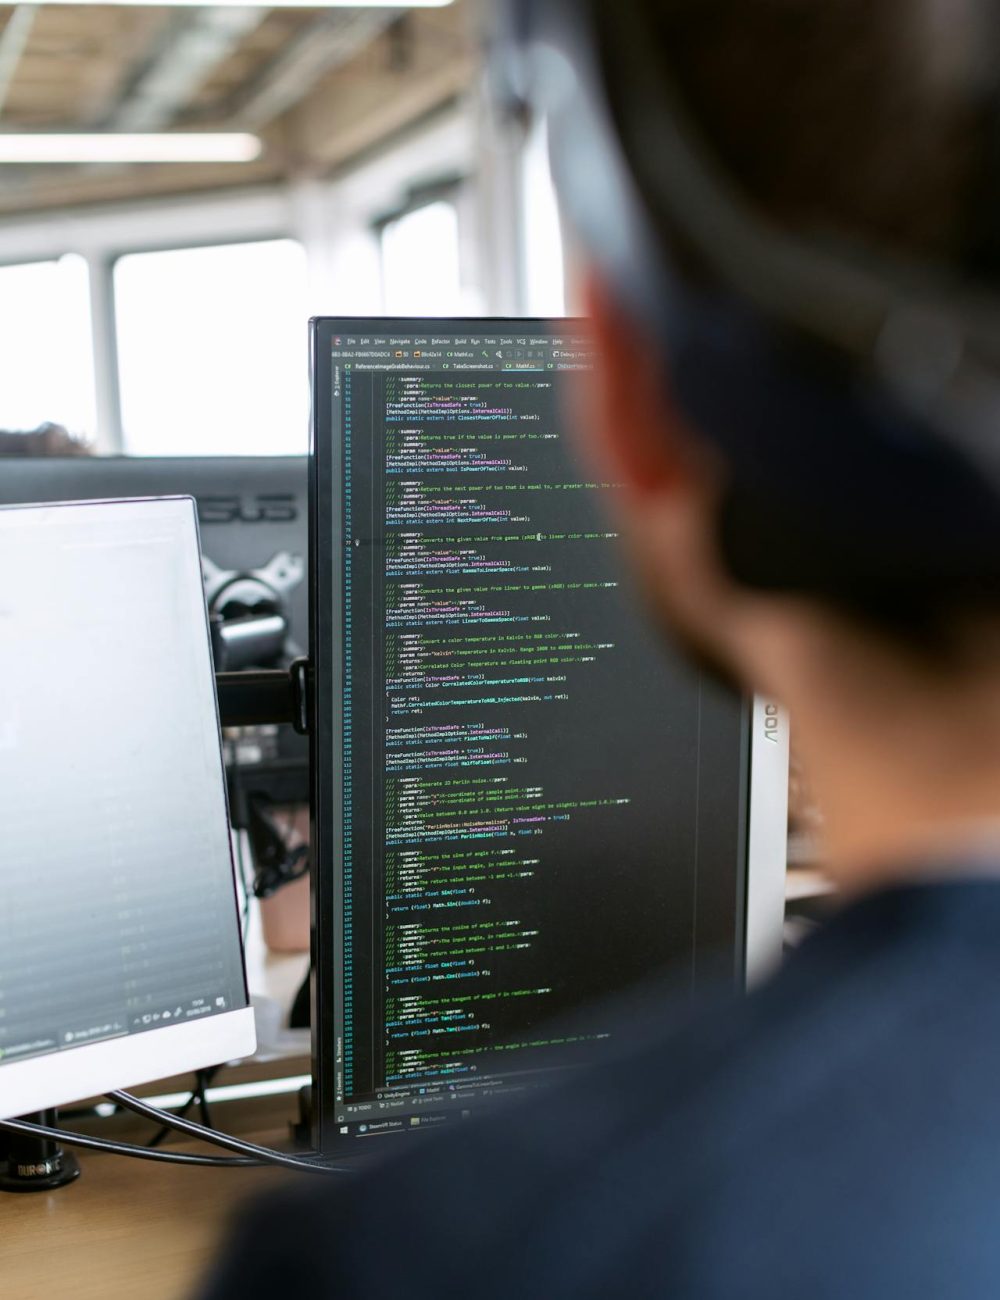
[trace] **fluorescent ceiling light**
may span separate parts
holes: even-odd
[[[74,133],[58,134],[37,132],[27,133],[0,133],[0,164],[99,163],[170,163],[193,162],[237,163],[252,161],[260,156],[262,146],[258,136],[245,133]]]
[[[432,8],[445,7],[452,4],[454,0],[250,0],[249,7],[245,0],[210,0],[213,7],[304,8]],[[91,5],[117,4],[122,5],[168,7],[184,7],[203,6],[206,0],[32,0],[32,4]]]

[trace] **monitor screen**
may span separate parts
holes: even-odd
[[[247,999],[194,504],[189,498],[170,500],[0,509],[0,1116],[8,1117],[253,1052],[253,1022]]]
[[[580,1010],[667,971],[692,984],[721,970],[742,979],[745,955],[751,708],[667,655],[637,607],[608,505],[615,488],[577,460],[560,389],[593,361],[586,328],[579,320],[322,320],[314,324],[316,798],[320,1133],[323,1148],[465,1114],[479,1098],[520,1088],[588,1060],[615,1031],[613,1012],[582,1035],[564,1028]]]

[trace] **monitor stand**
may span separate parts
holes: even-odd
[[[0,1191],[20,1193],[52,1191],[76,1180],[80,1174],[80,1168],[76,1158],[51,1139],[18,1133],[3,1134],[5,1142],[5,1160],[0,1161]],[[21,1117],[24,1121],[57,1128],[57,1110],[52,1109]]]

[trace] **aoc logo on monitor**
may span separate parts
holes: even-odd
[[[239,523],[293,523],[299,518],[299,512],[295,496],[289,493],[273,493],[244,498],[237,495],[214,495],[198,496],[197,501],[199,522],[204,525]]]

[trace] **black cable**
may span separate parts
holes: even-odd
[[[234,1157],[222,1157],[162,1150],[148,1146],[137,1146],[36,1124],[21,1120],[0,1120],[0,1132],[10,1132],[45,1138],[67,1145],[156,1162],[212,1167],[264,1167],[273,1166],[311,1173],[340,1174],[355,1172],[348,1168],[320,1163],[320,1157],[300,1158],[241,1140],[178,1117],[142,1102],[128,1093],[114,1092],[106,1095],[115,1104],[191,1137],[240,1153]]]
[[[0,1131],[49,1139],[67,1146],[74,1146],[118,1155],[164,1163],[216,1167],[263,1167],[265,1162],[255,1158],[245,1157],[224,1157],[172,1151],[164,1151],[144,1146],[137,1146],[36,1124],[20,1120],[0,1120]]]
[[[202,1124],[207,1128],[213,1128],[207,1094],[207,1090],[219,1067],[211,1067],[207,1069],[200,1069],[196,1071],[197,1091],[197,1102]]]
[[[245,830],[242,827],[235,829],[235,842],[237,862],[243,894],[242,919],[242,938],[246,944],[250,921],[250,911],[253,888],[248,878],[244,841]],[[242,777],[236,769],[233,776],[234,784],[241,789],[242,785]]]
[[[205,1092],[222,1068],[220,1064],[204,1070],[196,1070],[196,1085],[176,1113],[182,1117],[186,1116],[194,1104],[198,1103],[203,1120],[211,1128],[211,1119],[205,1120],[205,1116],[208,1111],[208,1105]],[[146,1143],[147,1147],[157,1147],[173,1131],[169,1126],[164,1124],[150,1140]]]
[[[143,1117],[168,1126],[186,1135],[243,1155],[251,1156],[264,1163],[298,1171],[328,1174],[341,1174],[354,1172],[348,1168],[321,1163],[321,1157],[306,1158],[293,1156],[235,1138],[152,1106],[125,1092],[114,1091],[107,1094],[108,1099]]]
[[[243,832],[239,831],[237,835],[237,849],[240,873],[244,896],[242,912],[242,932],[245,943],[249,930],[252,893],[248,878],[244,857]]]
[[[243,837],[245,833],[248,819],[247,802],[238,752],[239,745],[234,741],[231,761],[227,768],[229,783],[230,825],[234,843],[236,863],[243,894],[242,916],[241,921],[243,942],[246,943],[250,919],[250,909],[252,894],[252,887],[248,880],[248,876]]]

